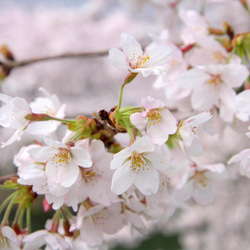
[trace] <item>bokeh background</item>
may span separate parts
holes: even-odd
[[[101,51],[120,46],[120,36],[123,31],[134,35],[144,46],[150,41],[148,33],[158,34],[164,29],[169,29],[172,41],[178,44],[180,40],[179,34],[182,24],[178,16],[178,9],[193,9],[202,11],[214,27],[221,27],[223,20],[228,21],[238,33],[250,31],[250,18],[247,12],[242,11],[242,6],[239,0],[217,1],[193,0],[176,1],[172,0],[80,0],[21,0],[0,0],[0,45],[6,44],[14,55],[16,60],[20,60],[60,54],[67,52],[90,52]],[[133,249],[171,249],[175,250],[180,249],[194,250],[203,249],[219,249],[223,250],[250,249],[250,181],[246,178],[237,176],[237,170],[231,167],[230,171],[235,174],[238,178],[220,184],[217,188],[217,198],[215,203],[208,206],[195,205],[184,211],[179,209],[170,219],[168,223],[155,228],[155,232],[142,242],[132,246]],[[15,69],[0,84],[1,92],[13,96],[19,96],[31,101],[36,97],[41,95],[39,88],[43,87],[48,91],[57,95],[61,102],[67,105],[66,111],[67,117],[74,117],[81,114],[89,115],[102,109],[108,110],[118,103],[119,88],[127,72],[114,68],[106,56],[90,58],[73,58],[42,62]],[[164,93],[152,90],[152,84],[155,78],[152,76],[145,78],[139,76],[134,82],[125,88],[123,105],[136,105],[140,104],[141,97],[150,95],[164,99]],[[13,156],[17,153],[21,146],[31,142],[27,135],[21,141],[0,150],[0,175],[14,174]],[[225,154],[230,148],[230,144],[239,143],[243,148],[248,142],[244,137],[235,135],[239,141],[225,142],[225,148],[220,148],[218,152],[218,159],[225,159]],[[46,219],[41,217],[41,201],[37,201],[33,215],[37,222],[34,230],[42,227]],[[8,139],[12,131],[0,129],[0,136],[2,142]],[[1,199],[5,196],[4,191],[0,191]],[[124,249],[120,246],[115,249]]]

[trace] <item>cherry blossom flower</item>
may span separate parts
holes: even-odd
[[[240,153],[233,156],[231,158],[228,162],[228,164],[237,163],[235,162],[240,162],[240,171],[241,175],[248,176],[246,177],[250,178],[250,149],[246,149],[240,152]]]
[[[81,238],[86,241],[89,246],[98,246],[104,243],[105,238],[104,234],[114,234],[123,227],[121,212],[121,203],[115,203],[110,206],[106,207],[102,205],[91,206],[88,210],[83,206],[80,207],[75,221],[72,225],[70,230],[72,231],[76,229],[80,230]]]
[[[236,113],[236,117],[243,121],[248,121],[250,116],[250,90],[245,90],[237,95],[235,99],[235,105]]]
[[[4,143],[2,141],[2,147],[9,145],[15,141],[21,139],[21,135],[25,132],[24,131],[30,122],[24,118],[29,114],[31,114],[31,110],[28,103],[22,98],[18,97],[12,98],[10,96],[0,93],[0,101],[6,104],[0,108],[0,126],[7,128],[12,128],[16,130],[15,132],[8,141]]]
[[[80,168],[80,176],[77,181],[76,185],[77,187],[75,191],[75,195],[80,203],[88,198],[92,201],[106,206],[110,205],[112,203],[119,201],[118,197],[111,191],[110,186],[111,181],[113,172],[110,168],[110,163],[113,158],[113,154],[107,152],[102,141],[98,140],[92,140],[89,144],[87,140],[85,141],[89,149],[85,148],[87,149],[90,155],[92,160],[92,164],[91,168]],[[80,146],[79,143],[75,145]]]
[[[171,52],[170,47],[166,46],[162,46],[154,44],[150,45],[146,48],[144,54],[140,44],[135,40],[133,36],[126,33],[122,33],[121,37],[121,41],[122,51],[116,48],[110,49],[109,53],[109,57],[113,65],[118,68],[127,69],[131,72],[136,73],[141,73],[145,77],[151,74],[159,74],[167,70],[164,65],[167,61]]]
[[[214,37],[210,36],[198,36],[197,39],[197,44],[200,46],[198,47],[193,48],[192,53],[188,59],[191,65],[194,66],[204,65],[219,64],[226,64],[228,59],[230,55],[222,45],[222,44],[217,41]],[[237,64],[241,64],[241,59],[237,55],[233,55],[229,61],[229,63]]]
[[[169,31],[165,30],[161,32],[160,37],[154,37],[155,42],[162,44],[166,44],[166,45],[171,47],[172,51],[168,61],[167,60],[166,66],[168,70],[167,74],[162,74],[158,76],[153,85],[154,88],[158,90],[160,89],[164,91],[166,98],[164,101],[166,106],[170,108],[174,108],[183,109],[187,110],[188,106],[190,106],[185,100],[190,96],[190,90],[184,89],[179,87],[178,83],[178,79],[179,75],[187,70],[187,63],[183,56],[183,53],[179,47],[178,47],[170,41],[170,36]]]
[[[79,166],[82,167],[87,168],[91,167],[92,163],[90,156],[86,150],[80,147],[74,147],[76,146],[68,147],[63,142],[56,141],[50,138],[46,137],[44,140],[48,146],[43,146],[39,148],[31,149],[29,152],[31,157],[37,161],[46,162],[45,171],[46,176],[48,184],[48,188],[53,195],[60,195],[65,192],[64,188],[68,188],[72,186],[76,181],[78,177],[79,173]]]
[[[52,117],[59,118],[64,118],[64,115],[65,105],[60,105],[60,103],[56,95],[52,95],[42,88],[39,89],[44,93],[45,97],[39,97],[34,100],[34,101],[30,103],[30,108],[31,106],[32,113],[39,114],[46,114]],[[42,121],[36,122],[34,121],[28,125],[27,131],[29,134],[36,135],[36,134],[47,135],[55,131],[57,128],[61,123],[57,121],[53,121],[52,120],[48,121]]]
[[[196,11],[194,10],[182,10],[179,12],[179,16],[182,20],[186,26],[187,27],[183,29],[181,36],[182,39],[186,45],[189,44],[195,43],[197,38],[195,37],[203,35],[204,36],[208,35],[208,26],[206,21],[205,18]]]
[[[215,198],[215,185],[217,181],[225,180],[225,179],[229,178],[229,175],[225,168],[224,164],[219,163],[219,164],[204,165],[200,166],[195,166],[190,169],[189,179],[182,189],[175,189],[173,195],[176,196],[176,199],[188,200],[192,197],[196,202],[202,205],[206,205],[213,202]]]
[[[129,147],[124,149],[118,153],[114,155],[114,158],[111,162],[111,169],[116,169],[113,175],[111,187],[111,190],[115,193],[119,195],[127,191],[129,187],[133,184],[139,189],[142,194],[146,195],[150,195],[157,192],[159,187],[159,174],[158,170],[165,170],[167,163],[167,159],[159,153],[154,152],[154,147],[149,137],[145,136],[138,139]]]
[[[7,226],[3,226],[1,229],[0,236],[0,245],[1,249],[6,250],[21,250],[22,242],[22,238],[23,240],[24,235],[17,235],[16,233],[11,227]]]
[[[64,237],[58,234],[51,232],[47,230],[39,230],[27,236],[23,239],[24,245],[23,250],[38,249],[43,246],[46,246],[46,249],[54,249],[54,250],[58,249],[63,250],[72,249],[72,244],[70,240],[66,237]]]
[[[161,100],[157,100],[149,96],[146,98],[142,98],[142,103],[146,110],[147,111],[135,113],[130,116],[131,123],[137,127],[141,129],[146,126],[146,133],[150,138],[154,144],[163,144],[168,140],[169,134],[174,134],[177,130],[177,121],[170,111],[166,108],[165,108],[164,104]]]
[[[178,132],[178,136],[183,143],[184,145],[185,150],[190,154],[194,156],[198,156],[202,154],[202,146],[199,139],[198,135],[196,133],[196,129],[201,125],[211,119],[212,117],[209,112],[205,111],[205,112],[200,113],[185,120],[179,124]]]
[[[216,65],[198,66],[195,68],[191,69],[180,75],[179,80],[180,87],[194,90],[192,91],[191,99],[192,107],[196,110],[202,111],[206,110],[210,110],[214,106],[220,108],[220,116],[224,121],[231,122],[233,118],[234,114],[234,106],[233,108],[234,99],[236,95],[233,88],[241,86],[246,79],[249,75],[249,71],[245,65],[235,64],[229,64],[225,65]]]

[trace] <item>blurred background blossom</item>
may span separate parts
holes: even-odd
[[[166,0],[141,0],[137,1],[127,0],[96,0],[92,1],[84,0],[59,1],[55,0],[12,0],[8,1],[0,0],[0,44],[6,44],[17,60],[36,58],[61,54],[67,52],[91,52],[107,50],[114,47],[120,47],[120,33],[125,32],[132,34],[145,46],[150,40],[147,34],[152,33],[157,35],[164,29],[168,29],[171,35],[170,39],[177,44],[180,42],[180,31],[183,27],[177,12],[182,9],[191,9],[202,11],[213,28],[221,28],[224,20],[228,22],[237,33],[250,32],[250,16],[238,0],[225,1],[187,0],[182,1]],[[37,96],[41,95],[38,88],[43,87],[49,92],[57,95],[61,103],[66,104],[66,117],[74,117],[80,114],[89,115],[102,109],[108,110],[117,104],[119,89],[124,77],[124,71],[114,68],[106,56],[91,58],[73,58],[42,62],[15,69],[1,83],[1,92],[11,96],[20,96],[31,102]],[[250,241],[250,199],[249,195],[250,183],[246,177],[239,177],[236,168],[233,164],[229,170],[236,179],[221,183],[217,188],[217,197],[215,203],[208,206],[195,205],[184,211],[179,210],[167,223],[156,229],[167,235],[178,235],[182,248],[188,250],[209,249],[223,249],[227,250],[244,249],[249,249]],[[152,87],[155,77],[144,78],[139,76],[136,81],[126,87],[125,92],[124,105],[139,105],[142,96],[152,95]],[[234,152],[235,144],[244,149],[250,141],[229,127],[222,138],[224,148],[218,148],[218,155],[211,155],[212,161],[223,161],[229,157],[225,152]],[[30,141],[27,135],[21,141],[1,150],[1,175],[8,174],[15,172],[13,164],[13,155],[17,153],[20,147]],[[0,129],[1,142],[10,137],[6,130]],[[155,90],[154,98],[164,98],[164,93]],[[161,249],[169,249],[167,244]],[[205,158],[212,152],[206,152]]]

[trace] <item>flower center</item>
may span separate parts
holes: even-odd
[[[138,68],[142,68],[145,64],[145,63],[151,58],[147,55],[140,56],[136,58],[135,55],[134,55],[131,60],[130,63],[131,68],[134,69]]]
[[[142,155],[137,153],[138,152],[133,152],[131,158],[131,165],[130,167],[132,171],[137,173],[137,174],[142,170],[149,170],[149,167],[148,169],[147,164],[145,160]]]
[[[80,168],[82,174],[82,178],[86,181],[84,182],[89,182],[98,181],[98,177],[100,177],[100,175],[96,173],[93,169],[94,168],[88,169]]]
[[[211,78],[205,82],[207,83],[205,84],[210,84],[208,85],[214,86],[214,88],[216,91],[219,87],[219,85],[222,81],[220,77],[220,75],[211,75]]]
[[[149,121],[149,125],[155,125],[161,122],[162,120],[162,116],[160,112],[156,110],[152,110],[154,109],[150,110],[151,111],[147,112],[147,116]]]
[[[108,219],[107,213],[105,207],[104,209],[95,214],[91,216],[92,220],[92,223],[95,225],[105,225],[107,223]]]
[[[62,166],[64,164],[68,164],[69,158],[69,153],[67,149],[62,149],[57,155],[56,153],[52,160],[52,163],[59,164],[59,166]]]
[[[196,171],[194,177],[193,177],[196,183],[202,185],[204,187],[208,186],[207,185],[207,179],[205,175],[204,176],[205,171],[199,172],[201,171]]]
[[[226,59],[226,56],[224,55],[219,51],[215,51],[214,54],[214,59],[219,63],[225,63]]]

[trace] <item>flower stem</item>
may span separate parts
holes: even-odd
[[[124,86],[129,83],[136,77],[138,73],[134,73],[130,72],[129,73],[125,78],[121,86],[119,94],[119,103],[117,108],[120,109],[121,107],[122,100],[123,90]]]
[[[31,233],[31,209],[29,204],[26,209],[26,226],[28,230],[28,233]]]
[[[15,193],[12,193],[9,197],[5,199],[5,201],[1,204],[0,209],[0,215],[1,213],[5,207],[6,207],[9,202],[15,195]]]
[[[226,64],[228,64],[234,54],[236,50],[236,46],[234,47],[233,48],[229,56],[226,61]]]
[[[1,226],[5,225],[6,223],[7,225],[8,218],[12,208],[13,203],[14,205],[15,199],[19,194],[19,191],[15,191],[17,192],[14,192],[12,197],[10,198],[12,198],[10,202],[9,203],[4,215],[3,219],[1,223]]]

